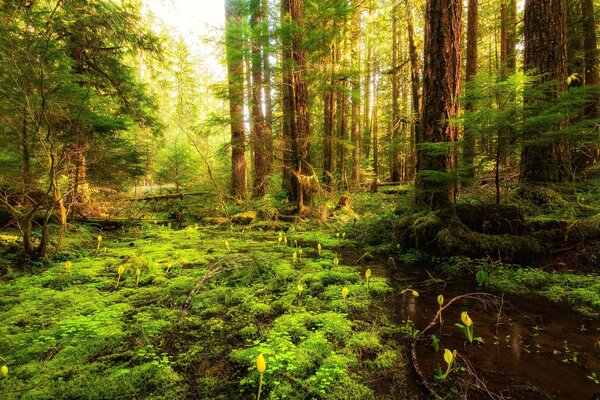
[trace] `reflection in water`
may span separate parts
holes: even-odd
[[[511,329],[511,344],[510,346],[516,361],[519,361],[521,357],[521,346],[520,342],[521,334],[521,328],[519,324],[517,323],[513,323]]]
[[[414,322],[416,317],[416,298],[412,296],[408,295],[407,296],[403,296],[402,307],[400,311],[401,319],[405,320],[409,319]]]

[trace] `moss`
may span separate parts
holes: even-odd
[[[491,257],[495,258],[500,257],[504,260],[514,262],[526,262],[544,255],[548,250],[549,243],[538,240],[535,236],[525,235],[493,235],[475,232],[462,223],[455,213],[446,211],[436,211],[417,214],[401,219],[396,227],[396,236],[403,250],[413,249],[435,255],[445,256],[462,255],[477,258]]]
[[[231,217],[231,221],[236,224],[244,225],[248,225],[253,222],[256,218],[257,217],[256,212],[252,211],[248,211],[236,214]]]

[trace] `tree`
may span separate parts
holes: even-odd
[[[263,61],[264,28],[263,25],[265,17],[264,10],[260,0],[254,0],[250,1],[252,34],[251,41],[252,98],[252,106],[251,110],[252,122],[251,140],[254,147],[253,184],[252,193],[254,198],[262,198],[266,193],[268,177],[271,171],[272,161],[272,138],[270,129],[263,111],[263,97],[262,97],[264,78],[263,77],[265,65]]]
[[[419,134],[420,128],[421,104],[421,95],[420,91],[421,83],[420,59],[417,50],[416,40],[415,36],[414,17],[411,0],[406,0],[407,25],[408,29],[408,37],[411,77],[412,122],[410,144],[409,167],[411,172],[410,177],[412,179],[415,168],[415,150],[414,145],[416,136]]]
[[[525,38],[524,61],[526,70],[534,72],[541,75],[535,84],[539,87],[544,86],[544,97],[548,100],[557,97],[560,92],[566,89],[568,71],[566,37],[566,5],[565,0],[527,0],[525,4],[524,31]],[[521,156],[521,169],[520,182],[525,183],[536,183],[565,182],[572,179],[572,169],[569,142],[561,138],[553,138],[552,132],[557,130],[549,127],[545,133],[537,130],[527,129],[523,132],[524,140]],[[525,101],[531,102],[534,95],[532,91],[525,92]]]
[[[426,8],[424,73],[423,88],[423,101],[421,131],[417,138],[417,174],[415,186],[416,190],[414,205],[417,209],[442,209],[451,207],[454,194],[452,175],[448,176],[454,166],[454,158],[449,144],[457,140],[457,128],[448,121],[458,115],[459,107],[460,72],[462,20],[462,2],[458,0],[428,0]]]
[[[291,112],[293,116],[292,122],[293,179],[295,183],[295,196],[298,212],[302,213],[311,202],[311,180],[314,175],[310,164],[309,119],[308,96],[308,86],[305,78],[307,53],[304,43],[303,27],[304,23],[304,7],[303,0],[289,0],[288,7],[289,16],[292,27],[291,45],[292,77],[292,93],[290,97],[292,102]]]
[[[469,90],[469,84],[472,83],[474,78],[477,73],[478,53],[478,32],[479,18],[478,14],[479,0],[469,0],[468,7],[467,35],[466,68],[466,76],[467,90]],[[475,152],[475,133],[470,129],[464,129],[464,152],[463,163],[466,170],[466,177],[471,179],[474,175],[474,168],[473,168]],[[464,108],[468,111],[474,111],[475,107],[473,102],[467,101]]]
[[[231,128],[231,169],[231,194],[238,199],[244,199],[246,195],[246,158],[245,131],[243,117],[244,91],[244,78],[243,59],[244,55],[243,36],[241,31],[242,13],[242,5],[239,0],[225,0],[226,42],[227,64]]]
[[[399,78],[399,57],[398,53],[399,41],[398,18],[399,18],[398,4],[394,3],[392,10],[392,67],[391,71],[392,89],[392,120],[391,149],[391,159],[390,166],[391,172],[390,177],[392,181],[397,182],[401,180],[400,159],[400,124],[401,126],[399,98],[400,97]]]
[[[360,183],[361,137],[361,129],[360,106],[361,97],[360,82],[360,38],[361,14],[356,1],[352,1],[355,8],[355,13],[352,18],[350,32],[352,69],[351,80],[351,136],[353,147],[352,161],[353,159],[352,178],[357,187]]]

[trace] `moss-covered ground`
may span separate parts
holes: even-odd
[[[263,352],[267,365],[263,380],[262,399],[383,399],[412,398],[406,377],[406,362],[400,339],[403,334],[378,299],[393,290],[385,278],[372,275],[368,289],[361,269],[339,255],[351,243],[335,232],[261,232],[191,226],[181,230],[151,224],[104,235],[98,249],[96,233],[81,230],[64,254],[52,263],[25,271],[15,262],[5,265],[6,272],[0,285],[0,361],[9,367],[9,375],[0,381],[0,399],[255,399],[259,378],[254,359]],[[187,312],[181,309],[195,287]],[[344,286],[350,291],[346,302],[341,294]],[[119,279],[119,267],[125,267]]]

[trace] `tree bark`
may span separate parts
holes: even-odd
[[[450,147],[432,148],[436,144],[450,144],[457,139],[457,128],[447,120],[458,115],[459,109],[462,22],[462,0],[428,0],[426,6],[424,75],[423,88],[422,129],[417,138],[417,165],[416,190],[414,205],[416,209],[441,209],[452,208],[454,193],[454,185],[446,174],[454,168],[454,158]]]
[[[263,8],[259,0],[252,0],[250,4],[252,12],[251,19],[252,34],[251,45],[252,91],[252,123],[251,140],[254,145],[253,188],[252,194],[253,198],[262,198],[266,194],[268,178],[271,171],[271,164],[272,160],[270,143],[271,141],[271,134],[266,125],[265,116],[263,112],[263,101],[262,97],[263,81],[263,67],[262,34]]]
[[[411,129],[410,146],[409,157],[410,179],[414,178],[416,159],[415,139],[420,130],[421,100],[420,88],[421,84],[421,70],[419,57],[415,40],[415,36],[414,19],[411,0],[406,0],[406,6],[408,30],[409,53],[411,70],[411,89],[412,111],[412,119],[413,121]]]
[[[478,0],[469,0],[468,4],[467,31],[466,74],[467,91],[472,83],[477,73],[478,61],[478,27],[479,21]],[[463,162],[465,169],[465,174],[466,178],[473,178],[475,173],[474,163],[475,155],[475,133],[471,129],[465,128],[464,133],[464,145]],[[474,101],[468,99],[465,105],[466,112],[474,112],[476,108]]]
[[[392,72],[391,76],[392,82],[392,127],[390,160],[391,178],[392,181],[400,181],[401,175],[399,158],[400,148],[400,126],[399,93],[399,87],[398,66],[399,62],[398,51],[399,42],[398,23],[398,4],[394,3],[392,10]]]
[[[347,79],[343,78],[339,83],[336,97],[337,97],[338,106],[336,111],[336,115],[338,136],[337,157],[338,155],[337,169],[340,179],[342,188],[347,188],[348,184],[346,162],[346,145],[348,134],[347,118],[348,110],[348,105],[347,87],[348,89]],[[346,70],[346,64],[342,57],[342,53],[341,44],[337,46],[336,53],[336,59],[339,64],[341,61],[341,68]]]
[[[370,154],[372,123],[371,91],[373,68],[371,39],[367,37],[366,50],[366,58],[364,63],[366,71],[365,72],[364,95],[364,123],[362,141],[362,152],[364,157],[368,159]]]
[[[282,18],[291,24],[291,36],[288,44],[292,44],[288,56],[291,56],[290,63],[291,93],[289,94],[291,117],[292,184],[293,197],[297,205],[297,211],[302,214],[311,203],[312,179],[313,173],[310,162],[308,88],[305,77],[307,52],[304,43],[304,6],[302,0],[282,0]]]
[[[326,185],[330,185],[332,183],[334,163],[334,121],[336,100],[335,81],[336,48],[335,43],[332,43],[330,47],[330,53],[328,57],[327,68],[328,66],[329,81],[326,89],[324,103],[324,140],[323,181]]]
[[[600,84],[600,76],[598,64],[598,52],[596,34],[596,24],[594,14],[594,0],[581,0],[582,14],[583,17],[582,24],[584,36],[584,67],[585,65],[584,81],[585,85],[596,85]],[[586,110],[586,115],[591,118],[595,118],[599,115],[598,103],[600,96],[597,90],[593,90],[590,104]]]
[[[567,49],[566,42],[566,5],[565,0],[527,0],[525,4],[525,26],[524,30],[525,40],[524,61],[526,70],[535,69],[538,74],[542,74],[538,84],[552,84],[551,88],[546,91],[548,100],[556,97],[559,92],[566,89],[566,81],[568,74]],[[565,182],[572,179],[572,168],[569,144],[566,140],[556,140],[549,144],[536,143],[537,139],[544,138],[548,133],[529,130],[524,132],[524,143],[521,155],[521,172],[520,181],[524,183],[538,183]],[[525,92],[525,102],[530,101],[529,96]]]
[[[356,8],[352,23],[351,38],[352,77],[351,83],[352,111],[352,124],[351,135],[353,146],[353,159],[352,178],[357,187],[360,183],[360,158],[361,150],[360,146],[361,142],[361,134],[360,102],[361,98],[360,87],[360,78],[361,76],[360,69],[360,13]],[[358,9],[356,0],[353,2]]]
[[[244,50],[243,37],[241,33],[241,7],[238,0],[225,0],[227,69],[228,75],[231,130],[232,164],[231,191],[233,198],[244,199],[246,195],[246,156],[245,133],[243,117],[244,97]]]

